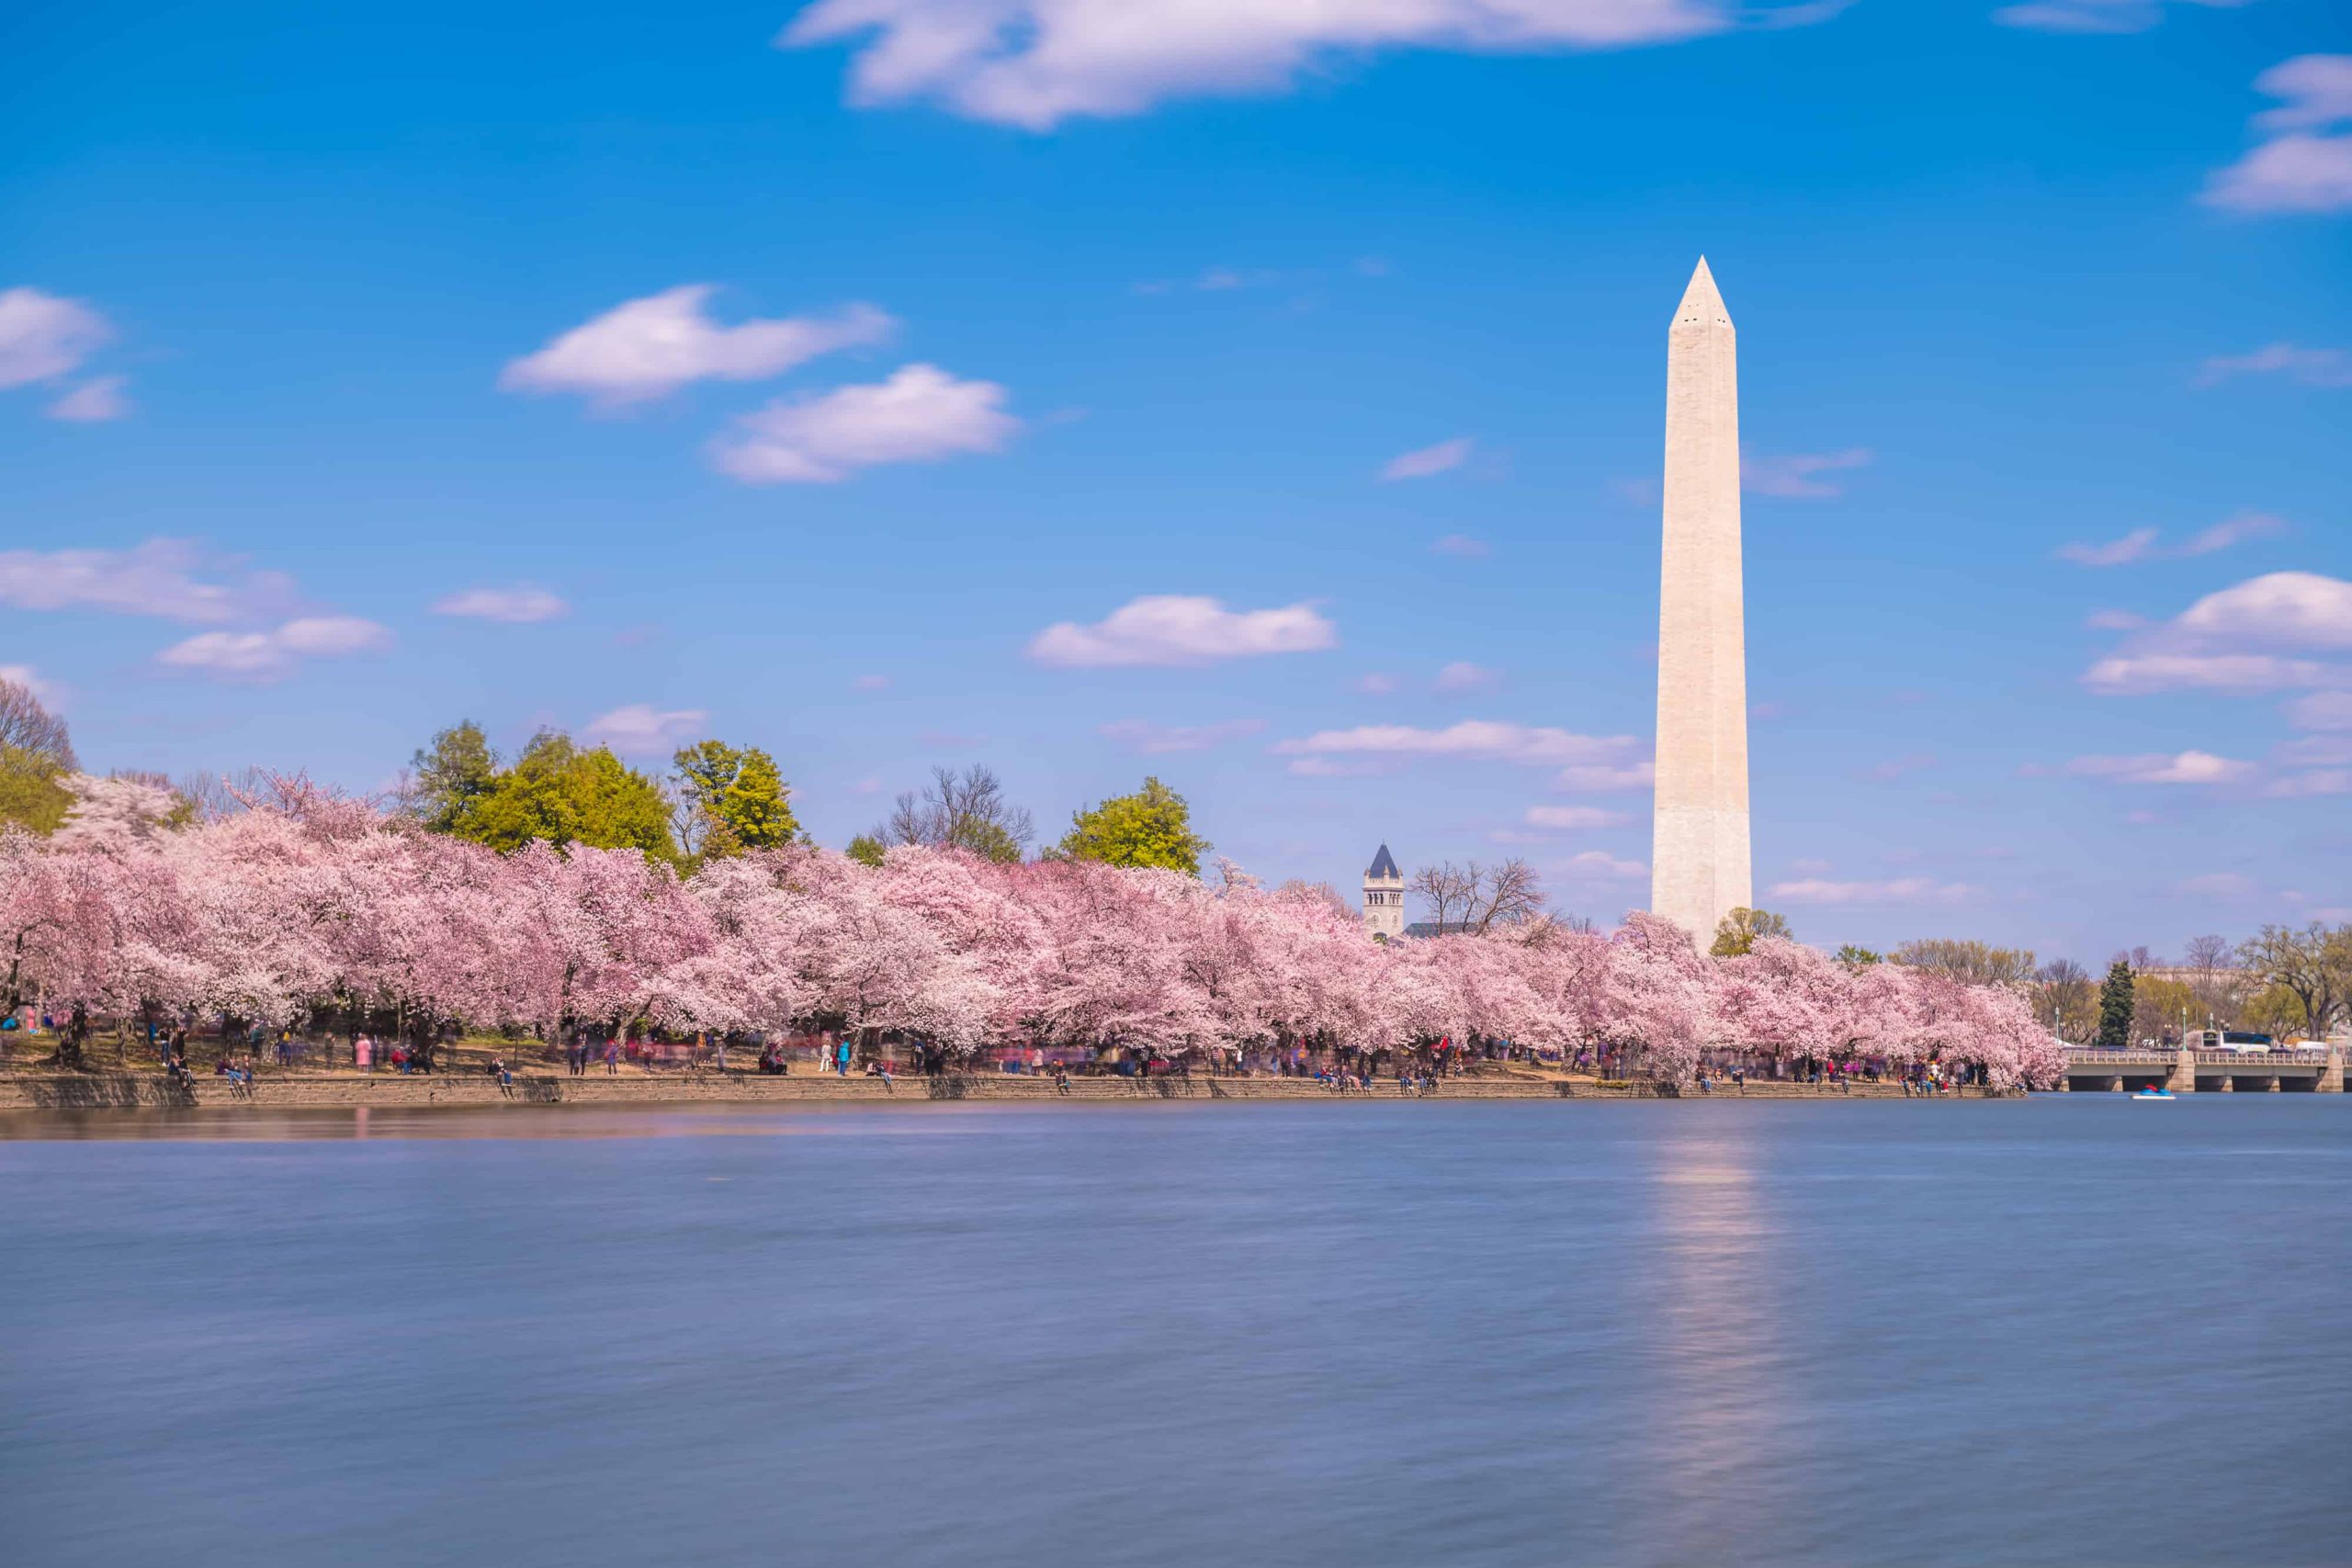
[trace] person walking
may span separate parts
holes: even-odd
[[[373,1055],[372,1042],[363,1033],[355,1036],[353,1048],[356,1066],[360,1072],[373,1074]]]
[[[604,1061],[607,1076],[616,1076],[620,1049],[618,1041],[608,1038],[605,1044],[604,1055]]]
[[[847,1077],[853,1054],[853,1048],[850,1041],[845,1034],[836,1049],[837,1077]]]

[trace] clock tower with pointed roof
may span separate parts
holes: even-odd
[[[1405,880],[1385,842],[1380,846],[1365,874],[1363,884],[1363,919],[1367,933],[1378,939],[1400,938],[1404,931]]]

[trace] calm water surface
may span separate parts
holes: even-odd
[[[39,1568],[89,1564],[1108,1564],[2320,1563],[2352,1560],[2352,1102],[2269,1095],[2152,1104],[2079,1095],[2020,1104],[1378,1104],[605,1112],[563,1108],[353,1115],[99,1113],[73,1123],[0,1119],[0,1562]]]

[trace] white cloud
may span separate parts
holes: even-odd
[[[0,290],[0,389],[52,379],[71,373],[113,335],[106,319],[79,301],[52,296],[27,286]]]
[[[860,106],[932,101],[969,118],[1044,131],[1074,116],[1127,116],[1184,96],[1271,94],[1331,62],[1390,49],[1429,48],[1483,52],[1528,52],[1600,49],[1684,39],[1747,25],[1791,25],[1823,19],[1842,6],[1812,0],[1772,0],[1745,5],[1731,0],[820,0],[802,10],[775,39],[780,48],[849,42],[855,50],[848,96]]]
[[[2276,131],[2326,130],[2352,118],[2352,55],[2312,55],[2298,56],[2267,71],[2254,84],[2260,90],[2285,102],[2256,116],[2254,122],[2260,129]]]
[[[598,716],[586,727],[586,738],[620,754],[641,755],[663,753],[688,740],[703,727],[708,716],[705,710],[657,710],[645,703],[621,706]]]
[[[853,689],[863,691],[879,691],[888,689],[891,684],[890,677],[878,673],[866,673],[856,676],[852,682]]]
[[[1430,446],[1407,452],[1389,460],[1381,469],[1380,478],[1388,481],[1431,477],[1458,468],[1468,458],[1475,445],[1473,437],[1464,436],[1447,440]]]
[[[2058,558],[2088,567],[2102,568],[2132,563],[2148,558],[2158,537],[2157,529],[2143,526],[2106,544],[2068,543],[2056,551]]]
[[[2266,574],[2201,598],[2180,615],[2175,625],[2183,631],[2293,648],[2352,651],[2352,581],[2308,572],[2287,571]]]
[[[1336,627],[1308,603],[1256,611],[1228,611],[1214,597],[1150,594],[1135,599],[1091,626],[1068,622],[1052,625],[1031,639],[1027,655],[1044,664],[1067,667],[1192,666],[1227,659],[1321,650],[1337,645]]]
[[[0,551],[0,603],[21,609],[51,610],[92,609],[198,623],[226,621],[287,597],[289,586],[280,574],[248,574],[241,584],[204,580],[196,573],[219,570],[192,541],[153,537],[129,550],[85,549]]]
[[[2075,33],[2134,33],[2154,28],[2163,19],[2165,0],[2030,0],[2002,7],[1994,13],[1994,20],[2002,25],[2036,30]],[[2193,4],[2225,8],[2247,4],[2250,0],[2190,0]]]
[[[2191,749],[2176,754],[2146,754],[2129,756],[2083,756],[2068,761],[2063,771],[2070,776],[2109,779],[2123,783],[2177,784],[2209,784],[2245,782],[2258,771],[2253,762],[2230,759]]]
[[[747,483],[831,483],[845,479],[860,468],[891,463],[933,461],[958,454],[997,452],[1021,429],[1021,421],[1003,411],[1007,389],[989,381],[960,380],[927,363],[903,367],[882,383],[842,387],[820,395],[775,402],[737,420],[737,433],[713,442],[709,450],[716,468]]]
[[[2086,618],[2086,625],[2096,629],[2128,631],[2140,629],[2147,624],[2145,617],[2134,612],[2118,609],[2104,609],[2092,612]]]
[[[2261,73],[2254,85],[2283,103],[2255,117],[2254,125],[2273,136],[2211,178],[2201,198],[2208,204],[2247,214],[2335,212],[2352,209],[2352,135],[2321,135],[2352,118],[2352,55],[2307,55],[2291,59]]]
[[[1483,558],[1490,554],[1490,547],[1483,540],[1458,534],[1450,534],[1434,540],[1430,547],[1433,553],[1464,558]]]
[[[2283,374],[2305,385],[2327,388],[2352,386],[2352,356],[2335,348],[2304,348],[2280,341],[2242,355],[2211,356],[2202,363],[2196,385],[2209,389],[2241,375]]]
[[[69,423],[103,423],[125,417],[132,411],[123,390],[128,379],[120,375],[96,377],[73,389],[51,403],[45,411],[48,417]]]
[[[1621,858],[1598,851],[1587,851],[1574,856],[1566,863],[1570,875],[1615,880],[1634,880],[1648,877],[1649,866],[1644,862]]]
[[[1395,758],[1435,757],[1502,761],[1531,765],[1606,761],[1620,758],[1636,744],[1632,737],[1588,737],[1552,728],[1536,728],[1498,721],[1464,720],[1442,729],[1427,729],[1397,725],[1378,725],[1317,732],[1306,737],[1281,741],[1272,749],[1279,754],[1303,757],[1352,755]]]
[[[380,651],[391,646],[391,634],[379,624],[354,616],[313,616],[292,619],[270,631],[214,631],[196,635],[163,650],[156,659],[164,667],[258,681],[275,681],[290,673],[305,660]]]
[[[436,615],[520,624],[541,622],[563,615],[570,608],[564,600],[551,592],[525,584],[508,588],[478,588],[452,593],[435,602],[432,608]]]
[[[1394,694],[1401,684],[1398,678],[1391,674],[1381,672],[1370,672],[1359,678],[1354,687],[1360,693],[1370,695],[1385,695]]]
[[[703,310],[716,286],[692,283],[628,302],[561,334],[537,351],[507,364],[498,381],[503,390],[582,393],[608,408],[660,398],[696,380],[713,378],[741,381],[769,378],[820,355],[886,340],[898,324],[888,314],[867,304],[852,304],[831,318],[753,319],[734,326],[719,326]]]
[[[2171,621],[2147,630],[2119,652],[2095,661],[2082,678],[2087,688],[2106,694],[2132,694],[2174,690],[2255,692],[2352,686],[2352,666],[2263,651],[2280,648],[2292,653],[2352,651],[2352,581],[2308,572],[2272,572],[2202,597]]]
[[[1655,768],[1652,762],[1620,764],[1582,764],[1565,767],[1556,777],[1555,783],[1565,790],[1597,793],[1651,788],[1655,781]]]
[[[1262,720],[1248,719],[1197,726],[1164,726],[1139,719],[1104,724],[1097,732],[1104,738],[1144,754],[1159,754],[1204,750],[1238,738],[1257,733],[1264,728]]]
[[[1566,830],[1607,828],[1623,825],[1628,820],[1624,814],[1598,807],[1578,807],[1538,806],[1528,809],[1524,818],[1531,827]]]
[[[1455,693],[1486,690],[1496,685],[1499,678],[1495,671],[1465,660],[1449,662],[1441,669],[1433,682],[1435,689],[1441,692]]]
[[[1962,902],[1976,895],[1977,889],[1966,884],[1939,882],[1928,877],[1908,877],[1896,879],[1844,881],[1810,878],[1780,882],[1771,886],[1770,896],[1778,902],[1792,906],[1814,905],[1926,904],[1945,905]]]
[[[1764,456],[1743,456],[1741,466],[1743,488],[1756,493],[1784,498],[1832,498],[1844,494],[1842,485],[1815,476],[1868,466],[1873,455],[1866,448],[1853,448],[1829,454]]]

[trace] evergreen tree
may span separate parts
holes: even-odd
[[[436,734],[430,748],[413,753],[409,807],[426,827],[436,831],[464,835],[461,827],[470,810],[497,785],[500,760],[478,725],[469,719]]]
[[[886,850],[883,840],[876,834],[866,833],[854,836],[844,851],[848,858],[862,864],[877,868],[884,863]]]
[[[2101,988],[2099,1003],[2099,1021],[2096,1043],[2099,1049],[2119,1050],[2128,1048],[2131,1043],[2131,1031],[2134,1010],[2134,980],[2129,961],[2119,958],[2113,963]]]
[[[1191,829],[1187,801],[1155,777],[1147,777],[1140,792],[1104,800],[1100,806],[1075,813],[1072,827],[1054,852],[1064,858],[1094,861],[1120,866],[1157,866],[1198,876],[1200,858],[1211,846]]]

